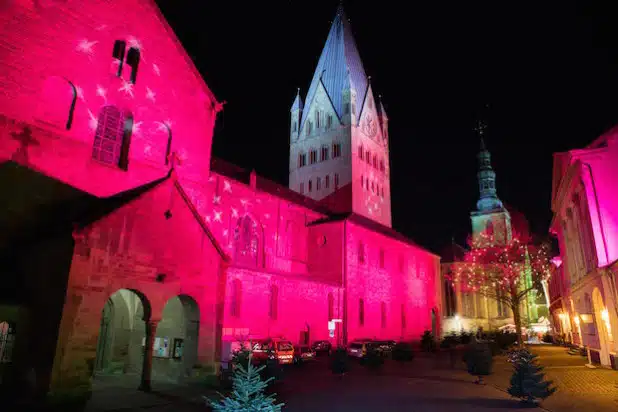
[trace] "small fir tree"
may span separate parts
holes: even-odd
[[[266,366],[254,367],[251,361],[251,355],[249,355],[246,366],[240,362],[236,364],[233,380],[233,390],[229,397],[222,397],[222,400],[218,402],[207,399],[207,402],[214,411],[227,412],[240,412],[253,411],[276,412],[281,411],[283,403],[276,404],[275,394],[267,396],[263,393],[268,386],[269,380],[263,381],[260,376],[260,372]]]
[[[553,394],[557,389],[551,386],[553,382],[544,380],[543,368],[536,361],[537,355],[533,354],[526,349],[512,351],[509,355],[509,362],[513,363],[514,371],[510,381],[510,386],[507,391],[511,396],[519,398],[524,402],[528,403],[535,404]]]
[[[349,368],[349,361],[347,352],[345,348],[339,347],[332,353],[330,367],[331,365],[331,369],[332,373],[341,377],[345,375]]]
[[[491,350],[487,343],[475,341],[474,337],[465,355],[465,361],[467,365],[468,373],[477,377],[476,384],[484,384],[483,377],[491,374],[493,360]]]
[[[434,337],[430,331],[426,330],[421,337],[421,347],[424,351],[428,352],[432,352],[436,350],[436,343]]]

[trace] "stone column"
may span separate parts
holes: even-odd
[[[144,352],[140,386],[139,385],[139,390],[147,392],[151,391],[151,380],[152,366],[153,348],[155,340],[157,327],[159,322],[160,321],[151,319],[145,322],[146,331]]]

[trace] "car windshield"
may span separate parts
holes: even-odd
[[[269,343],[271,342],[265,341],[261,342],[256,342],[253,347],[253,350],[257,350],[266,351],[269,349]]]
[[[293,350],[293,345],[289,342],[278,342],[278,343],[277,347],[279,351],[289,351]]]
[[[351,348],[356,349],[360,349],[362,348],[362,344],[360,343],[352,343],[350,346]]]

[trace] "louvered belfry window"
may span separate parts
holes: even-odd
[[[123,147],[123,143],[125,124],[125,118],[121,111],[116,106],[104,106],[99,115],[94,141],[92,158],[107,164],[120,166],[121,154]]]

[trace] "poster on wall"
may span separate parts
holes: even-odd
[[[165,337],[156,337],[153,348],[153,356],[166,358],[170,356],[170,345],[169,338]]]
[[[181,359],[183,355],[184,345],[184,339],[179,338],[175,338],[174,341],[172,355],[174,359]]]

